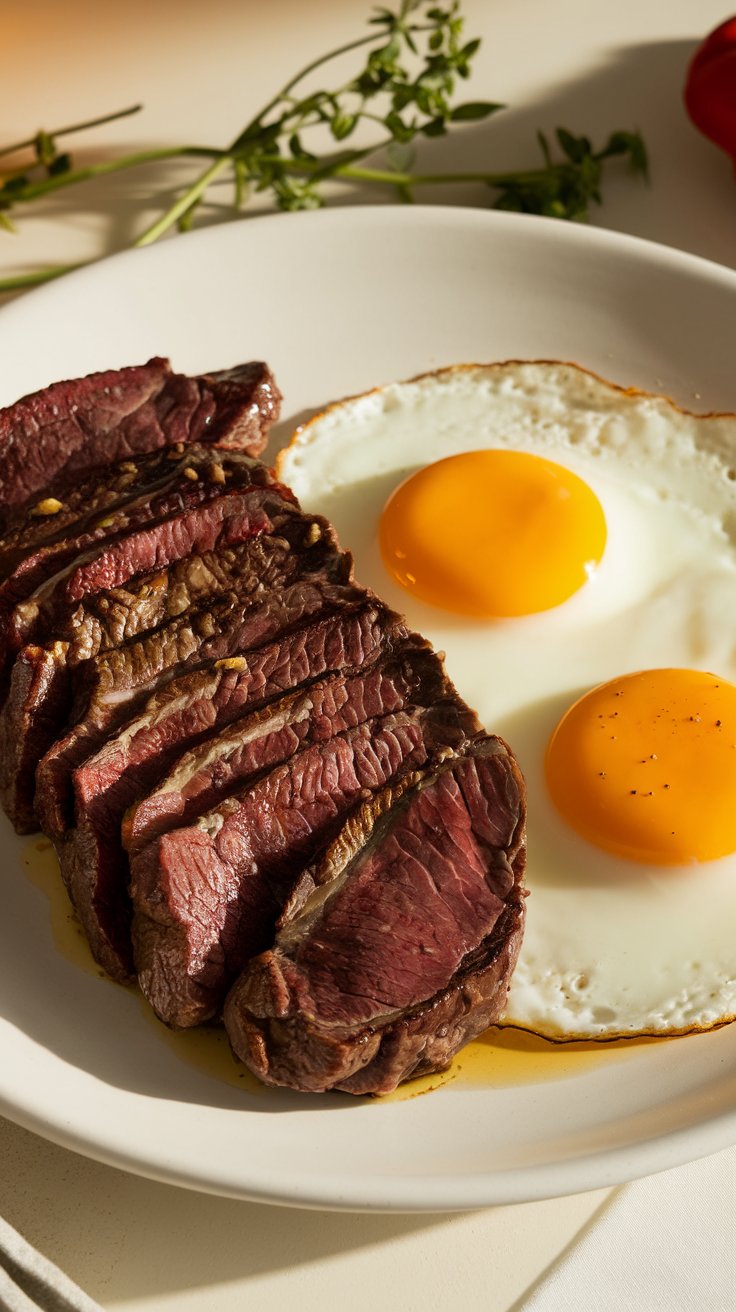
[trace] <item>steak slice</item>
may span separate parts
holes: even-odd
[[[281,511],[283,503],[272,488],[251,487],[242,492],[226,493],[213,502],[184,512],[176,518],[120,538],[93,561],[73,568],[55,591],[63,590],[70,606],[94,590],[118,586],[134,573],[160,569],[198,549],[208,551],[252,538],[273,528],[273,517]],[[36,765],[66,724],[71,690],[68,642],[55,641],[45,650],[32,643],[23,649],[12,671],[9,695],[0,717],[0,784],[5,808],[19,833],[36,829],[34,805]],[[250,575],[250,587],[265,588],[265,582],[257,575]],[[62,607],[58,596],[53,604]]]
[[[77,559],[41,590],[38,600],[34,601],[35,621],[31,632],[25,631],[21,621],[19,636],[23,641],[45,637],[44,628],[54,632],[65,623],[70,608],[92,595],[122,586],[131,579],[163,569],[197,551],[214,551],[224,537],[223,546],[239,542],[274,529],[274,519],[286,513],[287,507],[277,489],[248,483],[197,502],[146,526],[118,536]]]
[[[178,456],[176,468],[170,467],[169,479],[94,520],[81,535],[60,540],[26,556],[0,586],[0,658],[4,663],[27,642],[41,641],[63,622],[65,612],[85,595],[114,585],[112,563],[117,562],[118,584],[148,569],[142,552],[165,530],[162,526],[189,514],[195,524],[203,518],[195,514],[216,502],[254,488],[272,487],[274,495],[294,502],[290,493],[275,482],[270,471],[258,462],[236,454],[226,456],[199,448],[185,464]]]
[[[391,781],[437,757],[464,738],[467,710],[455,703],[385,716],[301,750],[287,762],[185,827],[166,832],[131,858],[134,955],[140,986],[161,1019],[174,1026],[190,1027],[218,1014],[228,988],[250,958],[271,943],[275,923],[304,865],[333,837],[343,818],[358,802]]]
[[[183,508],[183,503],[176,499],[177,492],[185,488],[191,504],[201,498],[201,489],[187,488],[182,471],[192,463],[197,467],[202,448],[194,448],[183,455],[177,450],[160,453],[136,464],[136,474],[130,469],[121,473],[122,466],[113,467],[115,472],[105,471],[103,483],[108,484],[108,473],[113,487],[121,492],[112,502],[73,518],[67,527],[37,535],[32,530],[34,519],[33,509],[4,539],[2,578],[0,585],[0,640],[4,641],[7,617],[17,603],[27,599],[96,544],[106,542],[118,534],[155,521]],[[101,471],[95,471],[95,480],[90,489],[90,505],[94,508],[102,496],[92,490],[102,476]],[[55,516],[44,517],[44,523],[57,520]],[[171,491],[174,499],[164,500]],[[132,462],[121,462],[129,467]]]
[[[524,785],[516,763],[501,740],[486,735],[470,743],[462,754],[376,798],[349,819],[326,855],[305,873],[281,920],[274,947],[252,961],[230,992],[223,1014],[234,1053],[264,1082],[310,1092],[336,1088],[357,1094],[389,1092],[405,1079],[445,1068],[458,1049],[494,1022],[502,1011],[523,932]]]
[[[253,772],[298,746],[305,721],[299,718],[309,693],[303,690],[283,700],[279,695],[331,671],[357,669],[374,661],[378,652],[405,637],[403,625],[379,603],[364,606],[309,625],[244,656],[227,659],[174,680],[148,700],[140,714],[73,773],[76,825],[57,847],[63,877],[96,959],[113,978],[125,979],[133,973],[128,859],[122,849],[120,827],[125,809],[151,787],[184,750],[237,719],[236,735],[246,738],[239,765],[243,777],[248,773],[248,752]],[[133,811],[128,831],[130,846],[140,848],[152,837],[185,818],[184,799],[174,811],[171,792],[137,818]],[[269,702],[269,708],[254,715],[245,714]]]
[[[51,617],[53,643],[67,643],[67,664],[76,665],[125,642],[181,614],[204,599],[243,589],[249,592],[258,580],[275,587],[298,574],[312,574],[323,568],[326,559],[338,551],[334,532],[325,520],[308,520],[292,505],[266,501],[272,530],[230,545],[217,544],[213,550],[198,551],[172,563],[171,567],[136,575],[117,586],[100,592],[87,592],[79,602],[56,607]]]
[[[101,746],[109,734],[135,715],[148,695],[175,676],[193,668],[242,654],[303,623],[308,618],[333,614],[339,607],[365,601],[366,591],[348,581],[353,567],[349,556],[338,555],[322,577],[298,579],[280,591],[259,584],[251,596],[227,595],[215,603],[195,609],[122,648],[102,654],[81,667],[74,726],[47,751],[37,768],[35,809],[43,831],[58,840],[72,823],[70,780],[71,771]]]
[[[202,603],[238,589],[251,592],[259,580],[271,587],[282,582],[289,572],[289,565],[308,532],[302,518],[289,512],[288,519],[274,523],[274,530],[235,544],[195,553],[175,562],[168,568],[136,577],[117,587],[86,596],[55,625],[56,641],[67,641],[69,645],[68,663],[75,665],[131,640]]]
[[[144,365],[103,372],[54,384],[0,410],[0,511],[7,522],[41,493],[51,497],[85,471],[177,443],[210,442],[258,455],[265,445],[270,424],[278,415],[280,396],[267,366],[258,362],[195,378],[173,373],[167,360],[156,358]]]
[[[12,670],[9,694],[0,715],[0,783],[5,807],[19,830],[28,831],[36,827],[33,805],[36,769],[40,759],[68,724],[81,664],[171,620],[196,604],[237,590],[248,596],[266,587],[281,586],[294,575],[297,558],[286,537],[264,534],[240,544],[186,557],[169,568],[115,589],[88,596],[69,613],[66,625],[59,624],[59,637],[44,647],[29,645],[22,650]],[[306,538],[308,531],[300,516],[293,515],[288,528],[292,541]],[[312,568],[318,568],[326,553],[314,547],[305,558]],[[327,553],[334,549],[327,534],[323,540]]]
[[[406,641],[397,652],[379,629],[385,649],[378,661],[316,681],[275,702],[256,716],[240,720],[180,756],[151,792],[132,805],[124,821],[123,839],[127,852],[134,852],[170,828],[188,823],[236,790],[241,782],[264,767],[285,759],[309,743],[322,741],[378,716],[403,709],[411,703],[425,706],[447,694],[448,686],[440,660],[429,646]],[[90,797],[99,797],[97,778],[91,779]],[[84,765],[74,776],[86,774]]]
[[[190,447],[185,450],[179,445],[173,448],[165,448],[133,460],[123,460],[102,470],[95,469],[65,490],[63,502],[56,496],[26,508],[25,512],[16,516],[0,540],[0,577],[5,578],[28,556],[56,544],[65,538],[80,536],[95,526],[96,521],[143,496],[149,499],[167,483],[202,448]]]
[[[0,578],[6,580],[18,570],[17,596],[25,596],[65,563],[92,543],[150,519],[149,502],[181,486],[184,469],[193,469],[204,483],[225,484],[236,469],[251,470],[251,482],[274,481],[273,473],[259,461],[241,452],[225,452],[204,444],[177,444],[137,458],[93,470],[63,491],[63,502],[58,496],[42,499],[17,516],[0,539]],[[172,512],[181,507],[181,503],[173,501],[170,508]]]

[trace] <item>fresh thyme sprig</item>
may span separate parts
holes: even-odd
[[[59,149],[58,139],[136,113],[140,105],[50,132],[40,131],[28,140],[0,149],[0,158],[31,149],[32,161],[5,173],[0,186],[0,227],[15,231],[10,212],[45,195],[100,176],[166,160],[189,158],[208,162],[170,207],[136,237],[133,246],[148,246],[174,227],[188,229],[213,183],[229,172],[233,180],[233,209],[240,210],[253,194],[270,194],[278,208],[291,211],[318,208],[326,202],[326,182],[391,189],[398,200],[410,202],[423,186],[480,182],[495,190],[494,207],[576,220],[587,219],[591,203],[599,203],[604,162],[617,156],[627,160],[633,172],[647,175],[646,149],[638,133],[615,131],[601,150],[594,150],[588,138],[558,128],[556,136],[561,158],[554,160],[546,137],[538,135],[544,162],[539,168],[510,172],[412,173],[412,145],[417,139],[444,136],[453,125],[483,120],[504,107],[491,101],[454,102],[457,81],[468,79],[479,40],[464,41],[460,0],[447,0],[441,5],[423,0],[400,0],[396,11],[380,7],[369,21],[371,32],[311,62],[286,83],[225,149],[199,145],[154,148],[75,168],[70,153]],[[360,71],[330,90],[309,90],[311,76],[331,61],[364,48],[368,52]],[[0,293],[50,280],[78,265],[52,267],[0,280]],[[344,146],[358,128],[374,130],[376,139],[364,146]],[[329,151],[317,154],[320,133],[333,143]],[[375,158],[381,154],[386,162],[379,167]]]

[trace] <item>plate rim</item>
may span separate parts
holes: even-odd
[[[0,308],[0,314],[12,313],[42,297],[56,296],[62,287],[79,286],[87,279],[99,277],[100,271],[127,262],[171,258],[162,254],[188,243],[188,249],[198,244],[208,245],[215,240],[233,241],[248,229],[263,229],[290,222],[301,226],[342,224],[431,225],[448,222],[452,225],[488,226],[510,231],[536,230],[564,243],[572,241],[615,250],[620,249],[673,267],[731,283],[736,290],[736,270],[707,257],[645,237],[589,223],[532,214],[486,209],[471,205],[376,203],[336,204],[309,211],[264,213],[238,216],[223,222],[210,224],[181,233],[171,233],[158,242],[139,247],[129,247],[104,255],[17,295]]]

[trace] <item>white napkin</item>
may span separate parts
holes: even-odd
[[[515,1305],[519,1312],[620,1312],[736,1312],[736,1147],[707,1158],[621,1187],[531,1292]]]
[[[14,1228],[0,1217],[0,1312],[63,1312],[102,1312],[100,1305],[88,1297],[68,1277],[30,1245]]]

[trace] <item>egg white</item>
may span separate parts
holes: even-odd
[[[542,765],[547,740],[559,717],[582,692],[602,681],[643,668],[678,666],[711,671],[736,682],[736,415],[696,416],[681,411],[666,399],[620,389],[575,366],[543,361],[450,368],[336,404],[301,428],[278,462],[278,472],[308,510],[328,516],[356,559],[356,573],[446,653],[448,673],[487,727],[509,740],[527,777],[529,801],[529,900],[524,944],[512,983],[505,1021],[553,1038],[611,1038],[619,1035],[679,1033],[709,1027],[736,1017],[736,856],[676,871],[622,861],[581,840],[558,817],[547,796]],[[468,620],[417,601],[392,581],[381,560],[377,535],[381,510],[390,493],[411,472],[445,456],[488,447],[508,447],[543,455],[575,471],[596,492],[606,516],[608,539],[603,560],[591,580],[563,605],[541,614],[493,622]]]

